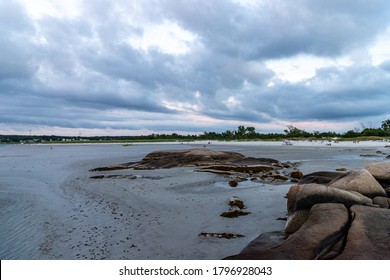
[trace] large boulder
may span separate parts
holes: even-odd
[[[368,205],[372,205],[372,200],[356,192],[351,192],[318,184],[307,184],[305,185],[297,185],[291,187],[287,195],[287,207],[288,215],[285,230],[286,234],[291,234],[295,232],[305,223],[309,216],[309,211],[312,206],[321,203],[337,203],[342,204],[348,208],[355,204]]]
[[[233,162],[238,161],[245,159],[243,155],[235,152],[215,151],[207,149],[193,149],[189,150],[176,150],[158,151],[150,153],[144,157],[142,161],[132,166],[133,168],[140,169],[170,168],[174,167],[189,166],[203,166],[215,164],[221,164]]]
[[[285,233],[287,234],[291,234],[295,232],[305,223],[309,216],[309,209],[303,209],[301,210],[297,210],[291,214],[289,215],[288,215],[285,227]]]
[[[388,208],[386,209],[390,208],[390,198],[384,197],[377,197],[373,198],[373,203],[377,205],[381,208]]]
[[[139,162],[132,162],[111,166],[92,169],[89,171],[106,171],[131,168],[136,169],[159,169],[166,168],[183,167],[206,166],[220,164],[226,164],[243,161],[247,158],[243,155],[235,152],[217,151],[206,149],[192,149],[188,150],[173,150],[157,151],[149,153]]]
[[[373,163],[365,167],[365,169],[369,171],[372,176],[384,187],[390,187],[390,161],[386,161],[384,162]]]
[[[309,184],[311,183],[324,184],[324,186],[345,173],[341,172],[321,171],[320,171],[319,172],[315,172],[304,175],[299,181],[298,184],[302,185],[303,184]]]
[[[354,170],[347,173],[342,177],[337,178],[329,184],[329,186],[335,188],[350,191],[355,191],[368,197],[373,198],[377,196],[386,196],[386,193],[383,188],[373,176],[365,169],[360,170]]]
[[[359,205],[356,205],[350,208],[350,210],[353,220],[347,236],[347,242],[343,251],[336,259],[345,259],[386,260],[390,260],[390,210],[380,208],[366,207]]]
[[[339,243],[344,237],[349,225],[349,218],[348,211],[344,205],[331,203],[314,205],[309,212],[309,216],[307,220],[299,230],[282,242],[282,234],[265,237],[261,235],[244,249],[240,254],[226,258],[227,259],[250,259],[287,260],[285,259],[298,260],[322,259],[327,257],[334,249],[334,245]]]
[[[307,184],[305,185],[296,185],[291,187],[287,195],[287,206],[288,214],[292,214],[297,210],[306,210],[310,209],[314,205],[320,203],[339,203],[344,205],[348,208],[355,204],[362,205],[372,205],[372,200],[358,193],[335,188],[328,186],[317,184]]]

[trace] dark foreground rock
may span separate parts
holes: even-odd
[[[348,227],[349,218],[348,211],[344,205],[327,203],[329,204],[317,204],[310,210],[308,219],[304,225],[294,234],[289,236],[284,240],[278,243],[279,239],[275,238],[268,243],[265,238],[261,236],[246,248],[238,255],[225,258],[228,259],[243,259],[282,260],[298,260],[321,259],[325,257],[333,249],[333,245],[342,239]]]
[[[348,208],[354,205],[374,205],[371,199],[356,192],[352,192],[323,185],[317,184],[307,184],[305,185],[298,185],[291,187],[287,195],[287,206],[288,216],[285,228],[286,234],[291,234],[297,231],[307,220],[309,216],[309,210],[315,205],[321,203],[336,203],[341,204]]]
[[[385,188],[386,188],[390,187],[390,164],[389,160],[384,162],[380,162],[371,164],[365,167],[366,171],[367,169],[375,179]]]
[[[348,232],[346,245],[342,253],[336,259],[361,259],[390,260],[390,254],[390,213],[390,209],[382,209],[367,207],[357,205],[352,207],[351,208],[352,223]]]
[[[386,197],[386,193],[382,186],[378,182],[365,168],[361,170],[354,170],[347,173],[341,178],[337,178],[329,184],[329,186],[335,188],[350,191],[354,191],[364,195],[370,198],[373,198],[377,196],[382,196]]]
[[[367,166],[364,170],[356,170],[344,173],[334,172],[316,172],[302,177],[298,185],[291,187],[287,195],[287,208],[288,216],[284,232],[263,233],[246,247],[240,254],[228,257],[225,259],[273,259],[277,260],[292,259],[297,260],[302,259],[306,260],[311,259],[390,259],[390,200],[389,196],[390,165],[387,161]]]
[[[319,171],[321,172],[315,172],[304,175],[299,181],[299,185],[306,184],[314,183],[319,184],[323,184],[325,185],[344,174],[343,172],[342,172],[341,172]]]

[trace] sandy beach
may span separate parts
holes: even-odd
[[[246,156],[273,158],[282,161],[300,162],[299,169],[305,174],[316,171],[333,171],[337,168],[359,169],[375,161],[383,161],[390,152],[387,142],[333,143],[329,146],[324,142],[294,142],[290,145],[284,145],[280,142],[212,142],[209,146],[208,141],[194,143],[134,144],[130,146],[108,144],[68,145],[0,145],[0,225],[0,259],[218,259],[238,253],[260,233],[284,229],[285,221],[278,219],[286,216],[286,201],[284,196],[292,184],[288,183],[276,185],[262,184],[249,181],[241,183],[235,189],[228,186],[229,177],[208,173],[194,172],[194,168],[181,168],[150,170],[127,170],[105,171],[104,175],[132,175],[125,178],[90,179],[91,176],[101,174],[88,171],[93,168],[140,160],[151,151],[207,147],[214,150],[239,152]],[[228,202],[232,196],[238,196],[245,202],[249,215],[231,219],[220,217],[221,213],[228,210]],[[200,232],[241,234],[241,238],[227,239],[199,236]]]

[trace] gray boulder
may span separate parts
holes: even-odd
[[[385,208],[386,209],[390,208],[390,198],[384,197],[376,197],[373,199],[373,203],[377,205],[381,208]]]
[[[281,234],[268,235],[264,236],[261,235],[244,249],[240,254],[226,258],[227,259],[243,259],[247,260],[251,259],[266,260],[299,260],[322,259],[327,257],[334,249],[335,244],[339,244],[339,241],[342,240],[348,227],[349,223],[348,211],[345,206],[340,204],[327,203],[314,205],[309,212],[309,216],[307,220],[299,230],[283,241]]]
[[[287,207],[288,215],[285,230],[286,234],[291,234],[295,232],[305,223],[308,218],[310,207],[319,203],[338,203],[343,205],[348,208],[355,204],[368,205],[372,205],[372,200],[356,192],[351,192],[318,184],[308,184],[304,185],[297,185],[291,187],[287,195]]]
[[[386,193],[383,188],[373,176],[365,169],[356,171],[356,169],[345,174],[345,176],[337,178],[333,181],[329,183],[329,186],[335,188],[350,191],[354,191],[359,193],[370,198],[373,198],[377,196],[386,196]]]
[[[356,205],[350,208],[351,215],[353,220],[347,236],[347,242],[343,251],[336,259],[350,259],[379,260],[390,260],[390,241],[389,243],[390,235],[390,210],[381,208],[365,207],[360,205]]]
[[[298,184],[302,185],[303,184],[312,184],[310,183],[322,184],[326,185],[335,179],[344,174],[343,172],[338,172],[322,171],[318,171],[320,172],[316,172],[310,173],[305,175],[300,179]]]
[[[389,160],[384,162],[380,162],[371,164],[365,167],[365,169],[369,171],[376,180],[385,188],[390,187],[390,164]]]
[[[314,205],[320,203],[339,203],[344,205],[348,208],[355,204],[362,205],[372,205],[372,200],[358,193],[335,188],[328,186],[317,184],[307,184],[305,185],[300,185],[292,186],[289,191],[287,195],[287,206],[288,214],[292,214],[297,210],[310,209]]]

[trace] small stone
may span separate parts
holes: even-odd
[[[102,175],[97,175],[95,176],[91,176],[90,179],[102,179],[106,176]]]
[[[298,169],[294,170],[290,173],[290,176],[291,178],[300,179],[303,177],[303,173]]]
[[[241,201],[238,197],[234,196],[230,199],[229,204],[232,207],[236,207],[240,208],[238,210],[244,209],[245,207],[245,206],[242,200]]]
[[[344,172],[348,170],[345,168],[336,168],[335,170],[340,172]]]
[[[238,186],[238,182],[235,180],[231,180],[233,181],[229,181],[228,183],[230,187],[237,187]]]
[[[230,218],[235,218],[241,216],[247,215],[251,213],[250,212],[246,212],[241,210],[237,210],[237,209],[232,211],[232,210],[225,212],[224,212],[220,215],[221,217]]]

